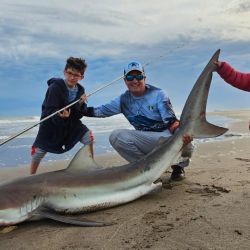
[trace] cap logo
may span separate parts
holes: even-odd
[[[129,64],[129,68],[135,67],[139,67],[139,65],[140,64],[133,62]]]

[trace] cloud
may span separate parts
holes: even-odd
[[[250,14],[247,12],[250,12],[250,4],[248,0],[239,0],[241,1],[236,1],[232,3],[230,7],[228,8],[228,12],[233,13],[239,14],[238,13],[242,14],[246,13]]]
[[[170,45],[184,39],[194,41],[199,41],[203,39],[232,40],[238,39],[245,40],[250,39],[250,34],[245,32],[247,28],[245,18],[223,10],[229,10],[235,6],[222,0],[211,3],[209,0],[199,1],[195,0],[191,1],[182,0],[176,2],[155,0],[154,2],[141,0],[137,1],[128,0],[123,2],[114,0],[89,2],[85,0],[77,3],[66,1],[51,1],[45,0],[41,2],[27,1],[2,1],[1,6],[0,32],[1,36],[0,43],[0,55],[17,59],[30,56],[54,58],[59,58],[82,50],[86,56],[99,57],[118,57],[130,51],[138,51],[138,48],[156,47],[163,43]],[[247,2],[235,1],[238,7],[243,10],[243,6],[249,6]]]
[[[11,110],[15,107],[22,106],[26,110],[29,105],[39,112],[46,89],[46,80],[54,76],[61,77],[66,57],[77,56],[85,58],[89,66],[84,80],[88,93],[121,75],[125,63],[135,59],[145,63],[151,63],[146,68],[148,80],[154,84],[165,89],[169,89],[177,102],[184,104],[183,94],[188,93],[198,74],[207,62],[210,55],[218,48],[222,48],[222,58],[229,61],[237,68],[245,71],[249,70],[250,59],[249,54],[250,49],[249,14],[249,6],[248,1],[237,0],[231,1],[219,0],[211,2],[210,0],[183,0],[175,1],[149,0],[125,1],[109,0],[82,1],[54,0],[33,1],[29,0],[2,0],[0,4],[1,11],[0,18],[0,57],[1,69],[0,73],[1,81],[0,104],[4,102],[5,110]],[[93,98],[94,104],[100,104],[109,100],[121,91],[121,84],[119,83],[97,94],[99,98]],[[12,106],[7,108],[8,102],[4,101],[11,97]],[[28,97],[29,101],[26,105],[24,97]],[[22,101],[22,105],[17,105]]]

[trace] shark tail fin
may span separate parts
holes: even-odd
[[[181,128],[189,130],[190,135],[195,138],[202,138],[215,137],[224,134],[228,129],[214,125],[206,121],[206,108],[208,96],[209,91],[212,79],[213,72],[216,71],[217,67],[214,62],[219,60],[220,50],[217,50],[212,57],[200,75],[192,89],[188,97],[183,109],[180,119],[180,130]]]

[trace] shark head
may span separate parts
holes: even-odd
[[[26,220],[31,217],[33,212],[38,208],[44,199],[40,196],[41,194],[34,185],[29,185],[30,179],[26,177],[21,179],[0,185],[0,225],[10,225],[18,223]]]

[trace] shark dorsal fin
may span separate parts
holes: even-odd
[[[100,168],[97,164],[92,157],[92,155],[90,145],[87,145],[83,147],[78,151],[70,162],[67,168],[69,170],[91,170],[95,169]]]

